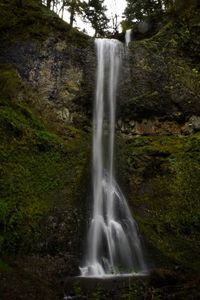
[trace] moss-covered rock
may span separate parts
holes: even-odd
[[[138,136],[126,139],[123,146],[124,160],[126,168],[121,170],[122,174],[122,178],[127,178],[126,189],[129,201],[140,228],[149,244],[149,252],[152,256],[149,260],[151,265],[156,265],[188,272],[190,274],[194,272],[199,273],[199,251],[200,211],[199,190],[200,170],[199,166],[200,156],[199,132],[189,137],[177,136]]]
[[[82,127],[89,123],[87,116],[91,114],[91,104],[93,95],[95,62],[93,40],[89,37],[71,26],[62,20],[55,14],[35,0],[24,2],[22,8],[17,8],[14,1],[6,1],[2,0],[0,4],[1,5],[0,16],[1,21],[0,26],[1,39],[0,52],[0,64],[8,64],[14,68],[19,78],[21,78],[29,91],[29,97],[24,97],[25,101],[32,104],[45,122],[57,128],[57,123],[70,124],[76,124],[76,126]]]

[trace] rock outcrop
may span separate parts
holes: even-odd
[[[20,10],[16,8],[15,17],[13,12],[12,18],[16,18],[16,25],[10,28],[5,32],[3,28],[0,27],[2,42],[0,54],[0,64],[11,64],[16,70],[21,79],[28,85],[27,88],[32,91],[32,97],[28,100],[36,109],[46,123],[52,123],[61,122],[69,125],[75,123],[81,127],[88,123],[88,117],[91,113],[92,102],[94,90],[95,74],[95,60],[94,47],[92,39],[69,26],[52,13],[45,19],[45,8],[31,7],[27,4],[22,11],[25,14],[24,19],[20,19]],[[24,29],[28,17],[32,17],[31,26],[27,26],[26,31]],[[4,16],[4,22],[9,24],[9,20]],[[17,31],[19,32],[16,37],[12,35]],[[45,26],[48,19],[48,30]],[[44,10],[42,16],[38,15]],[[6,13],[2,10],[2,15]],[[8,13],[7,18],[11,17]]]
[[[121,93],[119,101],[118,115],[124,125],[129,123],[136,124],[135,129],[132,129],[133,134],[151,134],[170,133],[179,134],[191,132],[191,128],[197,129],[192,120],[199,117],[200,113],[200,84],[199,61],[199,53],[198,49],[200,42],[199,38],[200,34],[200,30],[198,20],[199,12],[198,11],[191,11],[174,19],[169,21],[158,33],[149,38],[133,41],[129,44],[128,55],[128,61],[125,67],[122,83],[120,87]],[[123,131],[126,126],[121,126]]]

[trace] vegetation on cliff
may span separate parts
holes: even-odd
[[[88,139],[85,133],[70,126],[66,126],[59,137],[54,133],[47,130],[45,126],[30,107],[23,101],[19,100],[19,92],[22,88],[26,88],[14,69],[8,65],[1,65],[1,71],[0,80],[1,92],[0,96],[1,102],[0,112],[1,138],[1,197],[0,208],[1,224],[0,249],[2,254],[14,253],[13,254],[32,252],[36,250],[41,252],[41,247],[37,244],[44,233],[41,227],[41,221],[52,213],[53,209],[60,203],[60,207],[74,207],[77,198],[82,194],[81,185],[84,176],[88,161]],[[59,251],[63,249],[56,249],[53,251]],[[69,236],[65,238],[70,240]]]
[[[198,271],[199,267],[198,256],[199,241],[198,236],[200,228],[200,216],[199,187],[198,183],[200,178],[199,167],[199,132],[189,137],[166,136],[136,137],[127,139],[124,153],[126,158],[127,166],[126,170],[130,189],[132,202],[136,210],[136,214],[141,214],[140,224],[143,229],[148,240],[154,244],[155,249],[159,249],[162,254],[172,260],[181,268],[187,267],[189,269]],[[191,251],[193,251],[193,255],[191,258]]]

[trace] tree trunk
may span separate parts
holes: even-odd
[[[51,0],[47,0],[47,6],[50,10],[51,6]]]
[[[70,25],[73,27],[74,18],[75,12],[74,8],[71,8],[70,21]]]
[[[159,9],[162,9],[162,0],[158,0]]]
[[[18,8],[22,8],[22,0],[16,0],[16,4]]]

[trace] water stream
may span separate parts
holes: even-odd
[[[128,29],[125,34],[125,41],[127,47],[128,45],[131,41],[131,39],[132,29]]]
[[[93,120],[93,213],[88,234],[86,257],[84,266],[80,268],[82,276],[103,277],[109,276],[137,274],[143,274],[148,271],[143,257],[143,253],[137,225],[132,216],[124,196],[119,186],[115,180],[114,155],[115,125],[116,96],[120,71],[122,64],[125,50],[123,44],[116,40],[104,39],[96,39],[95,41],[97,52],[97,72],[96,93]]]

